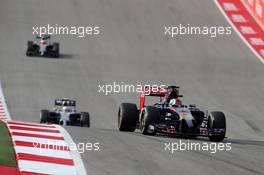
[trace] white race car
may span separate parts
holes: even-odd
[[[59,43],[53,42],[55,43],[51,43],[50,38],[52,37],[49,35],[43,35],[41,36],[37,35],[35,41],[28,41],[27,44],[27,48],[26,55],[29,56],[40,56],[51,57],[55,57],[55,58],[59,57]]]
[[[55,102],[54,108],[51,110],[47,110],[45,109],[41,110],[40,117],[40,123],[51,123],[63,125],[70,125],[85,126],[90,127],[90,117],[88,112],[82,112],[78,113],[76,109],[76,101],[64,98],[65,99],[56,99]]]

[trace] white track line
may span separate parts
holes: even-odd
[[[33,147],[17,146],[15,146],[16,153],[22,153],[38,155],[42,156],[46,156],[50,157],[59,158],[72,159],[71,155],[70,155],[69,151],[65,151],[50,149],[39,148]]]
[[[37,129],[43,129],[49,131],[51,131],[51,133],[54,133],[59,130],[55,128],[49,128],[42,126],[30,126],[22,125],[12,124],[8,124],[10,128],[10,126],[12,126],[21,128],[21,127],[24,129],[18,129],[21,130],[25,130],[29,129],[27,130],[34,129],[32,130]],[[53,131],[55,132],[52,132]]]
[[[1,111],[0,117],[2,118],[6,118],[6,120],[11,120],[11,118],[7,107],[3,92],[1,82],[0,80],[0,97]]]
[[[24,171],[29,172],[27,171],[34,172],[41,172],[42,174],[63,175],[69,175],[69,174],[71,172],[75,172],[75,166],[61,165],[57,165],[55,169],[54,166],[54,164],[41,162],[37,162],[24,160],[20,160],[22,161],[19,161],[20,166],[24,168],[19,169],[21,170],[19,171]],[[71,175],[78,175],[80,174],[72,173]]]
[[[12,136],[13,141],[23,141],[32,142],[37,144],[38,143],[45,145],[47,144],[52,145],[68,146],[67,142],[66,144],[64,140],[54,140],[43,138],[32,137],[22,136]]]
[[[34,134],[46,136],[51,136],[62,137],[64,136],[60,133],[54,133],[40,132],[34,131],[20,130],[12,129],[11,133],[12,132],[23,133],[30,134]]]

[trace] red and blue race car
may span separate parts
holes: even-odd
[[[142,134],[147,135],[156,135],[157,133],[171,135],[189,137],[195,137],[199,136],[208,137],[212,141],[220,142],[225,138],[226,130],[226,120],[224,112],[216,111],[211,112],[205,111],[205,112],[196,107],[196,105],[183,105],[180,99],[183,96],[179,94],[179,86],[166,86],[155,91],[151,90],[146,90],[146,88],[141,88],[143,89],[140,98],[139,109],[136,104],[130,103],[122,103],[119,108],[118,115],[118,127],[120,131],[134,132],[138,128]],[[146,96],[152,96],[159,97],[159,101],[153,105],[145,105]]]

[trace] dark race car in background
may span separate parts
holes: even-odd
[[[209,112],[207,111],[205,112],[196,107],[196,105],[182,105],[180,99],[183,95],[179,95],[179,87],[175,86],[168,86],[168,87],[160,89],[156,91],[142,91],[140,98],[140,104],[138,109],[137,104],[129,103],[122,103],[119,108],[118,115],[118,127],[120,131],[134,132],[138,128],[143,134],[148,135],[156,135],[157,133],[171,135],[189,137],[194,137],[198,136],[209,137],[210,140],[218,142],[223,140],[225,138],[226,130],[226,122],[225,113],[218,111]],[[159,102],[154,104],[155,105],[147,106],[145,104],[145,96],[155,96],[160,98]]]
[[[85,126],[90,127],[90,117],[88,112],[77,112],[76,107],[76,101],[68,99],[56,99],[55,101],[54,108],[51,110],[47,110],[45,109],[41,110],[40,117],[40,123],[50,123],[64,125],[68,125]]]
[[[41,36],[37,35],[35,39],[35,41],[28,41],[27,44],[26,56],[36,56],[51,57],[58,58],[60,55],[60,51],[59,53],[60,48],[59,47],[59,43],[53,42],[55,43],[51,43],[50,38],[52,37],[49,35],[43,35]]]

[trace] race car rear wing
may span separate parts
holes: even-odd
[[[55,106],[76,106],[76,101],[75,100],[63,99],[55,99],[55,103],[54,101]]]
[[[167,92],[167,87],[152,87],[142,86],[142,95],[147,96],[156,96],[161,97],[165,96],[165,95]]]
[[[163,86],[157,87],[144,86],[143,84],[140,99],[140,111],[145,105],[145,96],[153,96],[160,97],[160,101],[165,100],[168,98],[176,98],[181,97],[183,96],[179,94],[179,86]]]

